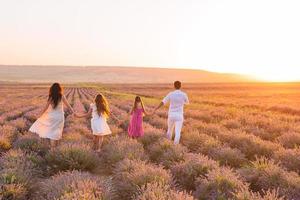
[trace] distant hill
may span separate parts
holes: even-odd
[[[180,80],[184,82],[197,83],[202,82],[206,83],[233,82],[250,82],[255,80],[246,76],[235,74],[229,74],[217,73],[201,70],[179,69],[153,68],[129,67],[119,67],[87,66],[85,67],[79,66],[25,66],[0,65],[0,81],[23,82],[52,82],[56,81],[65,83],[88,82],[115,83],[168,83],[176,80]]]

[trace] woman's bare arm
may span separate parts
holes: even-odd
[[[75,113],[75,117],[80,118],[89,117],[91,115],[92,111],[92,109],[90,108],[87,113],[81,114],[79,114]]]
[[[74,111],[70,104],[68,102],[66,98],[64,97],[66,96],[62,96],[62,100],[64,104],[67,108],[71,110],[72,113],[74,113]]]
[[[163,106],[164,106],[164,103],[163,102],[159,102],[161,103],[155,108],[151,114],[153,115],[155,112]]]

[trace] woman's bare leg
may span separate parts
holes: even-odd
[[[45,144],[51,147],[51,139],[47,138],[45,138]]]

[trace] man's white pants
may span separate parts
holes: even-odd
[[[174,142],[175,144],[179,144],[181,134],[181,130],[183,125],[183,120],[184,122],[183,115],[181,114],[169,114],[168,119],[168,127],[167,136],[171,141],[173,134],[175,128],[175,137]]]

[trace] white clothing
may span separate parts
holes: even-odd
[[[174,130],[175,128],[175,137],[174,142],[175,144],[179,144],[181,134],[181,130],[183,125],[184,118],[183,120],[183,115],[179,114],[176,115],[174,114],[168,116],[168,128],[167,135],[168,139],[172,140],[172,138]]]
[[[107,119],[105,115],[101,115],[99,116],[96,105],[92,103],[91,105],[90,103],[90,109],[92,109],[92,113],[91,126],[93,134],[94,135],[100,135],[98,136],[108,135],[112,133],[107,123]]]
[[[53,140],[57,140],[61,139],[64,125],[64,115],[63,104],[61,100],[55,108],[50,104],[48,108],[42,116],[36,120],[30,128],[29,131],[30,131],[37,134],[42,138],[48,138]]]
[[[183,109],[184,105],[189,103],[188,97],[187,97],[186,93],[185,93],[180,90],[176,90],[174,91],[169,93],[162,101],[164,105],[170,102],[169,111],[169,115],[172,114],[179,114],[183,115]]]
[[[181,130],[183,125],[184,118],[183,115],[184,105],[189,103],[188,95],[180,90],[176,90],[174,91],[169,93],[162,101],[164,105],[170,102],[169,110],[168,115],[168,127],[167,136],[171,141],[173,133],[173,132],[175,128],[175,136],[174,143],[177,144],[179,143],[181,134]]]

